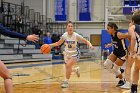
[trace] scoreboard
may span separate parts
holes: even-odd
[[[140,0],[124,0],[123,5],[124,6],[123,9],[123,14],[126,15],[131,15],[132,14],[134,10],[139,9],[140,11]]]

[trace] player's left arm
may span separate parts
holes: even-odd
[[[135,44],[136,42],[136,38],[134,28],[135,30],[135,26],[131,26],[130,28],[129,26],[128,32],[131,37],[130,40],[130,48],[129,52],[130,50],[130,54],[132,54],[133,56]]]
[[[129,32],[125,33],[118,32],[117,36],[118,36],[119,39],[123,39],[128,38],[131,36],[127,33]]]
[[[93,47],[91,43],[86,39],[81,36],[77,36],[77,38],[78,40],[83,42],[89,46],[89,48],[93,49]]]

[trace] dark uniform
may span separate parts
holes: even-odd
[[[139,37],[140,33],[140,25],[136,24],[135,23],[135,28],[134,32],[135,30],[136,41],[134,50],[136,53],[133,57],[135,58],[136,56],[139,61],[140,48],[140,35]],[[132,84],[131,87],[131,93],[137,93],[137,89],[138,85],[135,83],[136,84]],[[139,72],[139,70],[134,70],[134,74],[138,74]],[[137,67],[138,64],[136,64],[140,61],[136,62],[136,63],[135,67]],[[132,75],[136,78],[138,78],[139,77]],[[139,79],[135,80],[137,81]]]
[[[27,35],[22,34],[11,31],[5,27],[1,24],[0,25],[0,34],[1,34],[14,38],[26,39],[27,37]]]
[[[139,37],[140,33],[140,25],[135,24],[135,28],[136,36],[136,44],[135,49],[137,54],[140,54],[140,35]]]
[[[118,31],[117,33],[116,31],[114,36],[112,35],[111,34],[112,40],[112,42],[114,46],[113,54],[117,56],[117,57],[123,61],[126,61],[127,52],[127,48],[125,43],[125,39],[119,39],[117,36]]]

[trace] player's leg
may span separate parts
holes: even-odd
[[[137,59],[135,62],[133,73],[132,78],[132,82],[131,89],[131,93],[137,93],[137,88],[139,79],[139,75],[140,65],[140,59]]]
[[[138,66],[135,66],[133,71],[133,75],[132,78],[133,76],[132,80],[131,91],[131,93],[137,93],[137,89],[139,77],[139,70]]]
[[[7,68],[1,60],[0,62],[0,75],[4,80],[4,84],[6,92],[7,93],[13,93],[13,88],[12,79],[10,73]]]
[[[126,65],[125,74],[125,79],[126,81],[124,85],[122,86],[121,87],[121,88],[126,89],[130,89],[131,83],[131,68],[134,62],[134,58],[129,56],[128,57]]]
[[[77,61],[76,58],[72,57],[72,59],[71,57],[65,65],[66,65],[66,78],[69,79],[72,71],[72,67],[75,63],[76,64]]]
[[[112,53],[111,53],[104,63],[104,66],[109,70],[111,70],[113,66],[113,63],[116,61],[117,57]]]
[[[75,67],[74,68],[73,66],[72,71],[76,73],[77,77],[80,77],[80,67],[78,66]]]
[[[80,52],[78,52],[77,54],[74,55],[72,55],[72,57],[76,58],[76,61],[77,61],[76,63],[77,63],[75,66],[73,66],[72,71],[76,73],[77,77],[80,77],[80,67],[77,64],[79,63],[77,63],[79,60],[80,59]]]
[[[77,59],[74,57],[70,57],[72,58],[68,59],[65,65],[66,71],[66,80],[62,83],[61,87],[63,88],[67,88],[68,86],[68,81],[69,81],[72,70],[72,67],[75,63],[76,65]]]
[[[117,85],[117,86],[121,86],[124,85],[125,82],[122,74],[120,70],[119,70],[122,65],[124,64],[125,60],[123,60],[119,58],[117,58],[117,59],[113,65],[112,71],[113,71],[116,76],[120,79]]]

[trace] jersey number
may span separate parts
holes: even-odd
[[[68,48],[72,48],[72,45],[70,44],[68,44]]]

